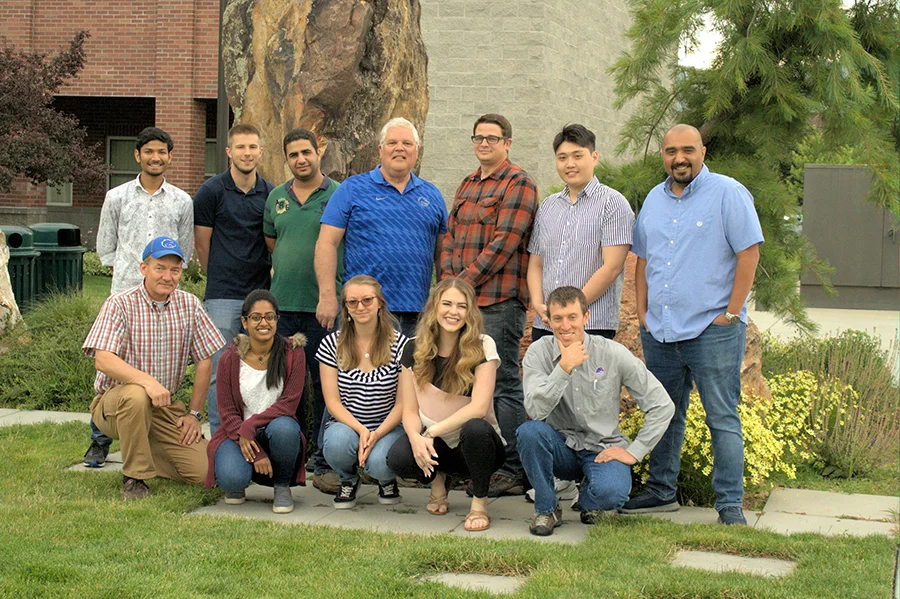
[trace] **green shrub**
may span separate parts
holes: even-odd
[[[86,251],[83,256],[83,274],[88,275],[112,277],[112,272],[110,268],[101,263],[97,253],[92,251]]]

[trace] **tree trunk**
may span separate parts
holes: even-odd
[[[9,252],[4,232],[0,231],[0,334],[13,327],[22,319],[12,288],[8,270]]]
[[[316,133],[323,155],[321,165],[323,173],[338,180],[373,168],[377,162],[378,132],[387,120],[400,115],[415,123],[421,136],[428,106],[427,59],[420,27],[420,6],[418,0],[231,0],[223,18],[224,40],[223,56],[228,97],[237,122],[253,124],[261,130],[264,149],[259,171],[276,185],[292,177],[282,152],[282,138],[288,130],[301,126]]]

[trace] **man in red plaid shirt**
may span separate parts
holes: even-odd
[[[146,245],[140,267],[144,279],[141,285],[113,295],[106,300],[82,347],[83,352],[94,359],[97,371],[94,386],[97,395],[91,403],[92,420],[104,434],[121,442],[124,499],[142,499],[150,493],[145,480],[158,476],[202,485],[207,475],[206,441],[200,423],[211,376],[211,356],[224,344],[224,340],[196,296],[177,289],[184,258],[180,244],[168,237],[158,237]],[[197,367],[189,409],[180,401],[171,401],[184,377],[190,357]]]
[[[478,305],[484,317],[485,331],[496,343],[501,362],[497,374],[493,406],[506,444],[506,461],[490,481],[489,496],[524,494],[524,473],[516,447],[515,429],[526,420],[522,383],[519,371],[519,348],[525,325],[528,294],[526,279],[528,258],[527,247],[538,203],[535,183],[522,169],[509,161],[508,155],[512,142],[510,122],[499,114],[485,114],[474,123],[472,142],[481,167],[464,179],[455,194],[454,206],[449,218],[441,252],[441,278],[460,277],[472,284],[476,291]]]

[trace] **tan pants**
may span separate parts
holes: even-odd
[[[181,441],[181,430],[177,425],[177,420],[185,414],[185,405],[179,401],[165,407],[154,407],[143,387],[135,384],[115,385],[103,394],[95,397],[90,408],[93,421],[104,434],[120,441],[123,463],[122,471],[126,476],[143,480],[158,476],[201,485],[206,479],[208,467],[207,448],[208,441],[204,438],[191,445],[183,445]]]

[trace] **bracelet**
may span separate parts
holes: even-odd
[[[203,418],[202,412],[194,410],[193,410],[189,408],[187,411],[186,415],[191,415],[195,417],[198,421],[198,422],[202,422],[202,418]]]

